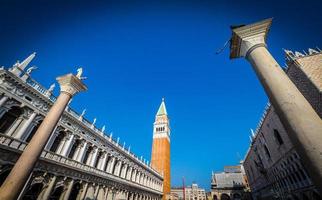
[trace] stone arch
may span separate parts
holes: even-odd
[[[228,194],[224,193],[222,193],[220,197],[220,200],[230,200],[230,196]]]
[[[66,132],[64,131],[60,131],[54,140],[54,141],[50,148],[50,151],[55,152],[56,152],[63,141],[63,140],[65,137],[66,136]]]
[[[21,107],[17,106],[13,106],[3,115],[2,116],[0,120],[0,133],[6,133],[12,128],[14,127],[12,126],[16,124],[14,123],[18,123],[19,116],[20,117],[21,117],[23,113],[23,109]]]
[[[218,200],[217,195],[214,194],[213,196],[213,200]]]

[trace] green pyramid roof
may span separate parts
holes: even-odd
[[[166,106],[165,105],[164,98],[162,98],[162,101],[157,113],[157,115],[167,115]]]

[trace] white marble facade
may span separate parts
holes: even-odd
[[[21,194],[20,199],[107,199],[112,200],[117,199],[148,200],[161,199],[162,191],[163,177],[146,162],[134,155],[124,145],[120,145],[118,140],[104,134],[104,128],[100,130],[83,117],[85,113],[79,114],[67,107],[56,128],[52,134],[29,180]],[[53,84],[48,90],[31,78],[31,70],[25,73],[25,69],[34,56],[33,54],[21,63],[17,63],[8,70],[2,67],[0,71],[0,185],[4,181],[15,162],[30,140],[45,116],[56,99],[52,94]]]

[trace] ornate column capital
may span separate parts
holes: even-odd
[[[57,81],[59,82],[60,86],[60,91],[63,92],[64,92],[72,96],[79,92],[88,90],[87,89],[87,87],[83,84],[81,80],[74,75],[72,74],[68,74],[63,76],[57,77]]]
[[[255,48],[259,46],[266,46],[266,37],[269,30],[272,22],[272,18],[270,18],[259,22],[248,25],[246,25],[231,27],[232,31],[232,35],[230,45],[230,59],[238,58],[241,57],[245,57],[247,58],[248,53]]]

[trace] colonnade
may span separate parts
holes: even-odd
[[[46,200],[50,199],[71,200],[81,199],[100,200],[160,200],[161,196],[154,195],[140,191],[131,190],[118,188],[111,186],[102,185],[84,181],[77,180],[51,174],[42,173],[38,173],[33,176],[33,180],[21,196],[23,200],[24,199],[33,199]]]
[[[57,126],[49,140],[45,148],[46,150],[51,151],[74,160],[96,168],[118,177],[144,186],[153,189],[160,191],[162,190],[162,182],[145,173],[142,169],[125,159],[114,153],[109,149],[104,149],[95,145],[81,136],[82,133],[77,134],[70,131],[62,126]],[[31,138],[43,118],[43,116],[30,108],[23,106],[14,100],[10,100],[7,96],[3,95],[0,99],[0,134],[4,134],[26,142]]]

